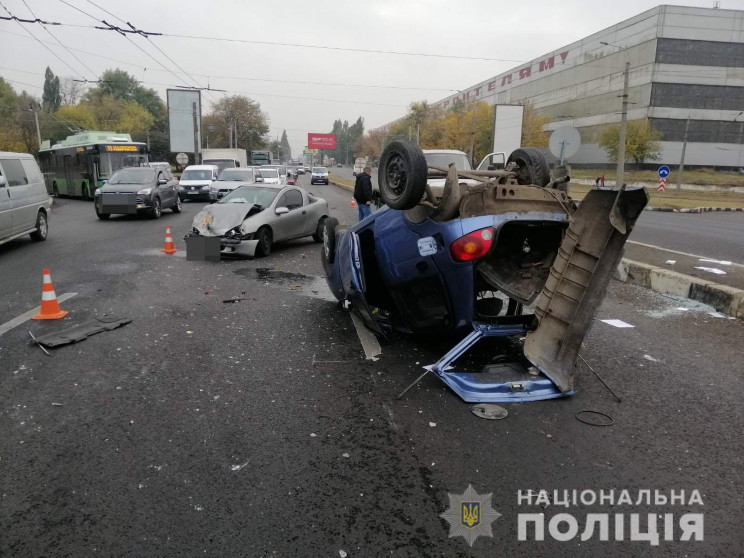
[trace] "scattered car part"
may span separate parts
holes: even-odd
[[[29,334],[34,343],[48,356],[52,356],[51,355],[42,344],[40,344],[36,338],[32,333],[31,331],[28,331]]]
[[[609,415],[601,412],[590,410],[583,410],[576,413],[575,418],[581,422],[585,424],[593,426],[606,427],[614,425],[614,419]],[[607,418],[606,422],[598,422],[591,418],[593,415],[599,417]]]
[[[477,417],[489,420],[502,420],[508,416],[508,412],[505,408],[498,405],[486,403],[488,404],[481,404],[473,406],[471,410]]]
[[[74,326],[40,336],[34,339],[34,342],[45,347],[55,347],[81,341],[91,336],[104,331],[109,331],[130,323],[133,320],[125,318],[98,318]]]
[[[618,403],[622,403],[622,400],[608,384],[604,380],[589,364],[581,354],[579,357],[583,363],[587,366],[594,375],[610,393],[611,393]]]

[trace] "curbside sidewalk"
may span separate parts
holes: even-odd
[[[744,318],[744,290],[708,281],[663,268],[623,258],[617,268],[615,274],[615,278],[621,281],[641,286],[660,293],[679,296],[710,305],[720,312],[739,318]]]

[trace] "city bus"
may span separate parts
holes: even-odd
[[[148,150],[145,143],[133,142],[129,134],[120,134],[113,132],[88,131],[70,136],[58,143],[51,145],[49,140],[43,142],[39,151],[39,160],[48,193],[57,196],[80,197],[85,200],[92,200],[94,191],[103,185],[113,172],[125,167],[144,166],[148,161]]]

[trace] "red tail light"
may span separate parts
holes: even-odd
[[[470,261],[478,259],[486,255],[491,247],[494,234],[492,227],[488,227],[470,233],[458,239],[451,244],[450,251],[452,258],[456,261]]]

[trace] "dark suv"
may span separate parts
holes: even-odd
[[[115,172],[104,185],[95,192],[94,201],[96,214],[99,219],[105,220],[109,218],[111,214],[128,214],[147,213],[151,217],[156,219],[160,217],[163,208],[169,208],[175,213],[181,213],[181,201],[178,195],[178,182],[168,170],[146,167],[128,167]]]

